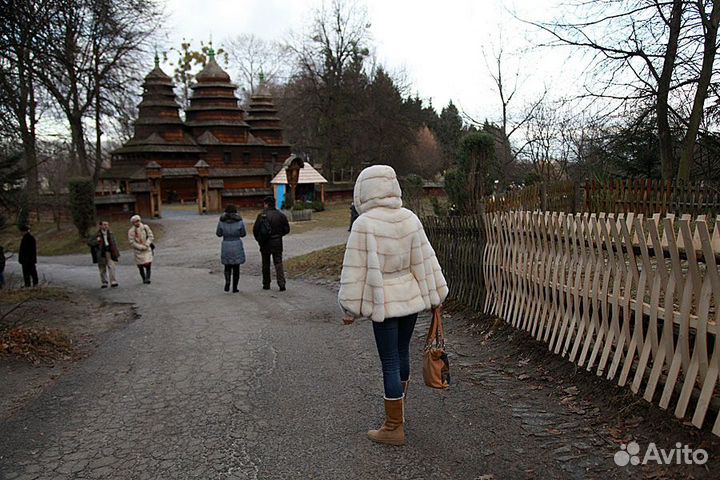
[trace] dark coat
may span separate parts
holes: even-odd
[[[20,264],[25,265],[37,264],[37,247],[35,238],[29,233],[31,232],[26,232],[23,236],[21,240],[18,256],[18,260]]]
[[[223,238],[221,249],[221,263],[224,265],[239,265],[245,263],[246,259],[243,244],[241,238],[246,236],[246,229],[243,221],[240,215],[235,212],[230,214],[223,214],[220,218],[216,231],[216,235]]]
[[[109,251],[112,260],[116,262],[119,260],[120,254],[118,246],[114,235],[112,231],[108,231],[107,236],[109,245],[105,247],[102,237],[102,231],[98,230],[88,241],[88,245],[90,246],[93,259],[93,263],[98,263],[98,260],[105,258],[104,253]]]
[[[258,216],[253,227],[253,234],[260,247],[260,251],[264,253],[282,253],[283,249],[283,244],[282,237],[290,232],[290,227],[287,218],[283,213],[273,207],[264,209]],[[267,215],[271,229],[271,235],[270,240],[266,243],[260,243],[259,236],[259,230],[260,220],[263,214]]]
[[[350,207],[351,213],[350,226],[347,231],[351,231],[352,227],[352,226],[359,216],[360,215],[355,206],[353,202]]]

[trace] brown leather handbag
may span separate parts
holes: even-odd
[[[430,387],[440,389],[445,389],[449,387],[450,381],[450,375],[448,358],[446,352],[442,321],[442,305],[432,309],[432,321],[426,339],[423,357],[423,376],[425,384]]]

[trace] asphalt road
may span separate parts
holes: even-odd
[[[382,381],[370,325],[366,321],[343,327],[334,291],[308,282],[290,281],[286,292],[260,290],[259,259],[253,241],[247,242],[248,257],[238,294],[224,294],[219,269],[219,242],[214,236],[215,218],[197,217],[192,221],[178,219],[166,220],[166,236],[159,246],[151,285],[142,285],[128,254],[123,256],[118,289],[100,290],[96,267],[88,263],[89,255],[40,260],[39,270],[46,280],[79,288],[104,300],[134,303],[141,318],[125,328],[112,332],[93,354],[17,414],[0,424],[0,479],[344,479],[389,478],[416,479],[476,479],[491,473],[497,478],[569,478],[540,438],[523,435],[518,419],[492,393],[459,378],[454,388],[441,392],[428,389],[415,376],[408,401],[406,447],[377,446],[366,439],[366,431],[382,421]],[[341,228],[287,237],[287,256],[343,242],[347,233]],[[414,372],[419,369],[423,316],[413,347]]]

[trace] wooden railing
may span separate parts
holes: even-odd
[[[720,219],[662,216],[566,214],[512,211],[491,213],[484,217],[486,240],[483,244],[479,233],[475,242],[465,239],[474,234],[476,219],[453,219],[444,227],[430,225],[435,247],[447,273],[452,292],[463,298],[478,299],[483,293],[463,290],[477,278],[476,267],[458,265],[469,259],[481,266],[486,291],[483,309],[548,344],[549,349],[586,369],[630,387],[632,391],[665,409],[674,404],[674,414],[680,418],[691,412],[694,426],[701,427],[718,395],[718,377],[720,370],[720,272]],[[720,436],[720,416],[716,415],[712,430]],[[452,246],[457,238],[460,245]]]

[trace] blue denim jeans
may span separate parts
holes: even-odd
[[[417,313],[403,317],[391,318],[386,319],[382,322],[372,322],[375,339],[382,366],[385,398],[395,399],[403,397],[402,381],[408,381],[410,372],[409,355],[409,346],[417,318]]]

